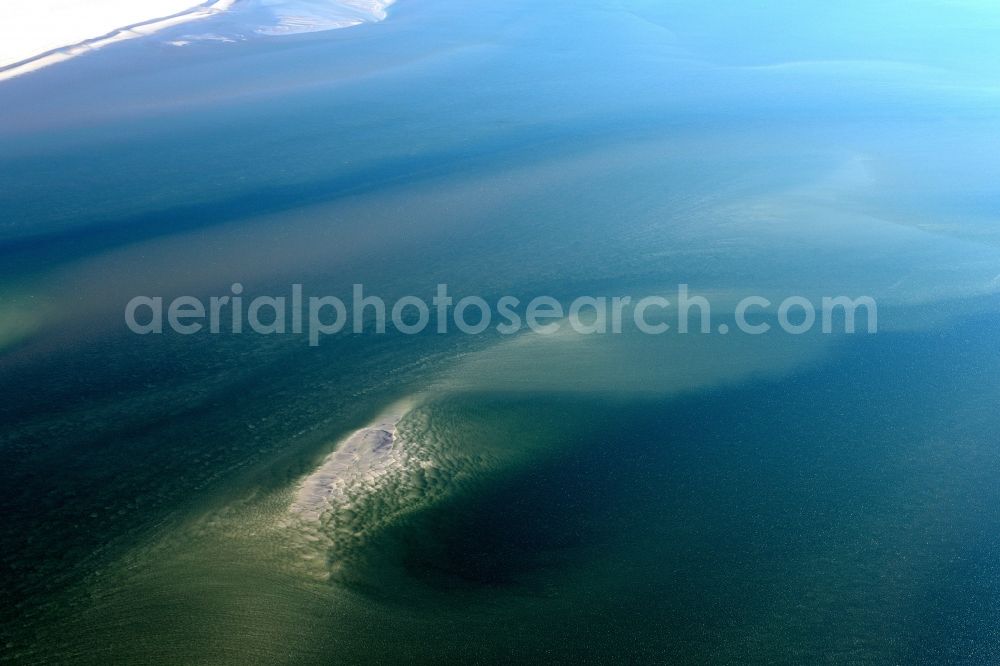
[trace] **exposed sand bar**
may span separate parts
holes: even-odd
[[[318,468],[301,482],[296,493],[292,511],[310,520],[318,520],[324,512],[339,503],[348,502],[352,490],[357,490],[359,485],[368,490],[374,490],[379,480],[392,468],[400,465],[403,452],[397,449],[396,432],[397,424],[411,407],[411,403],[403,402],[393,406],[367,426],[355,432],[340,442],[335,449]]]
[[[132,0],[41,0],[37,2],[25,2],[9,12],[0,26],[0,82],[74,57],[110,44],[151,34],[169,27],[215,15],[232,7],[238,0],[214,0],[192,5],[192,0],[145,0],[139,3]]]
[[[271,22],[267,25],[262,25],[255,29],[256,33],[262,35],[277,35],[324,31],[355,26],[364,23],[383,21],[387,16],[387,9],[396,0],[329,0],[325,2],[314,2],[307,0],[246,0],[248,9],[258,4],[265,6],[271,15]]]

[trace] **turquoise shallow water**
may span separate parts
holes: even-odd
[[[18,661],[174,663],[464,661],[664,662],[985,661],[996,651],[996,291],[998,283],[995,37],[1000,13],[979,4],[769,4],[767,8],[636,1],[580,3],[400,2],[383,23],[310,35],[175,47],[163,43],[186,31],[121,44],[0,86],[0,485],[3,657]],[[872,295],[880,303],[878,335],[660,336],[340,335],[310,349],[301,336],[132,336],[121,321],[124,304],[135,294],[221,294],[239,280],[250,294],[285,294],[291,282],[343,297],[357,281],[386,298],[431,293],[442,281],[457,295],[672,295],[679,282],[712,296],[719,322],[744,295]],[[324,519],[308,521],[291,510],[297,488],[349,434],[400,402],[406,407],[384,476],[362,468]]]

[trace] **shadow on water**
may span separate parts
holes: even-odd
[[[553,646],[576,639],[597,652],[609,648],[569,628],[589,615],[601,618],[603,636],[644,640],[637,652],[690,658],[752,653],[791,661],[811,654],[908,656],[919,662],[941,655],[970,657],[1000,610],[996,604],[990,555],[998,549],[1000,451],[993,450],[995,423],[984,415],[1000,394],[995,341],[1000,338],[1000,321],[993,315],[973,318],[943,333],[894,333],[850,341],[828,364],[779,381],[758,382],[666,400],[568,396],[468,395],[448,400],[436,408],[465,414],[480,439],[517,446],[543,431],[548,450],[538,449],[532,463],[485,476],[447,500],[386,530],[360,554],[344,584],[378,604],[455,615],[490,608],[508,629],[543,620],[542,632]]]

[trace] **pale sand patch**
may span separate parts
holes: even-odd
[[[349,502],[351,493],[359,483],[370,492],[375,492],[384,480],[388,479],[390,471],[402,463],[402,453],[399,449],[396,435],[397,425],[412,407],[411,402],[401,402],[389,408],[367,426],[356,431],[339,443],[318,468],[301,482],[296,491],[292,511],[309,520],[319,520],[323,514],[333,506]]]

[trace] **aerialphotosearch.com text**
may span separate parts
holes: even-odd
[[[458,332],[476,336],[492,329],[502,335],[511,335],[526,329],[545,336],[567,330],[583,335],[620,334],[630,329],[647,335],[678,333],[762,335],[776,330],[797,336],[817,329],[823,333],[855,333],[861,324],[868,334],[877,333],[877,304],[870,296],[827,296],[815,299],[792,295],[777,301],[758,295],[748,295],[726,310],[726,320],[713,319],[712,304],[707,296],[691,293],[687,284],[680,284],[672,295],[618,296],[582,296],[569,300],[542,295],[527,299],[507,295],[491,300],[475,295],[453,296],[446,284],[438,284],[434,297],[405,296],[388,300],[366,292],[363,284],[353,284],[351,297],[305,295],[302,284],[293,284],[286,296],[259,295],[251,298],[240,283],[233,283],[227,294],[205,298],[181,296],[167,300],[159,296],[138,295],[127,303],[124,313],[127,327],[137,335],[162,334],[169,331],[180,335],[215,334],[304,335],[310,346],[318,346],[324,337],[347,332],[355,334],[384,334],[391,329],[405,335]]]

